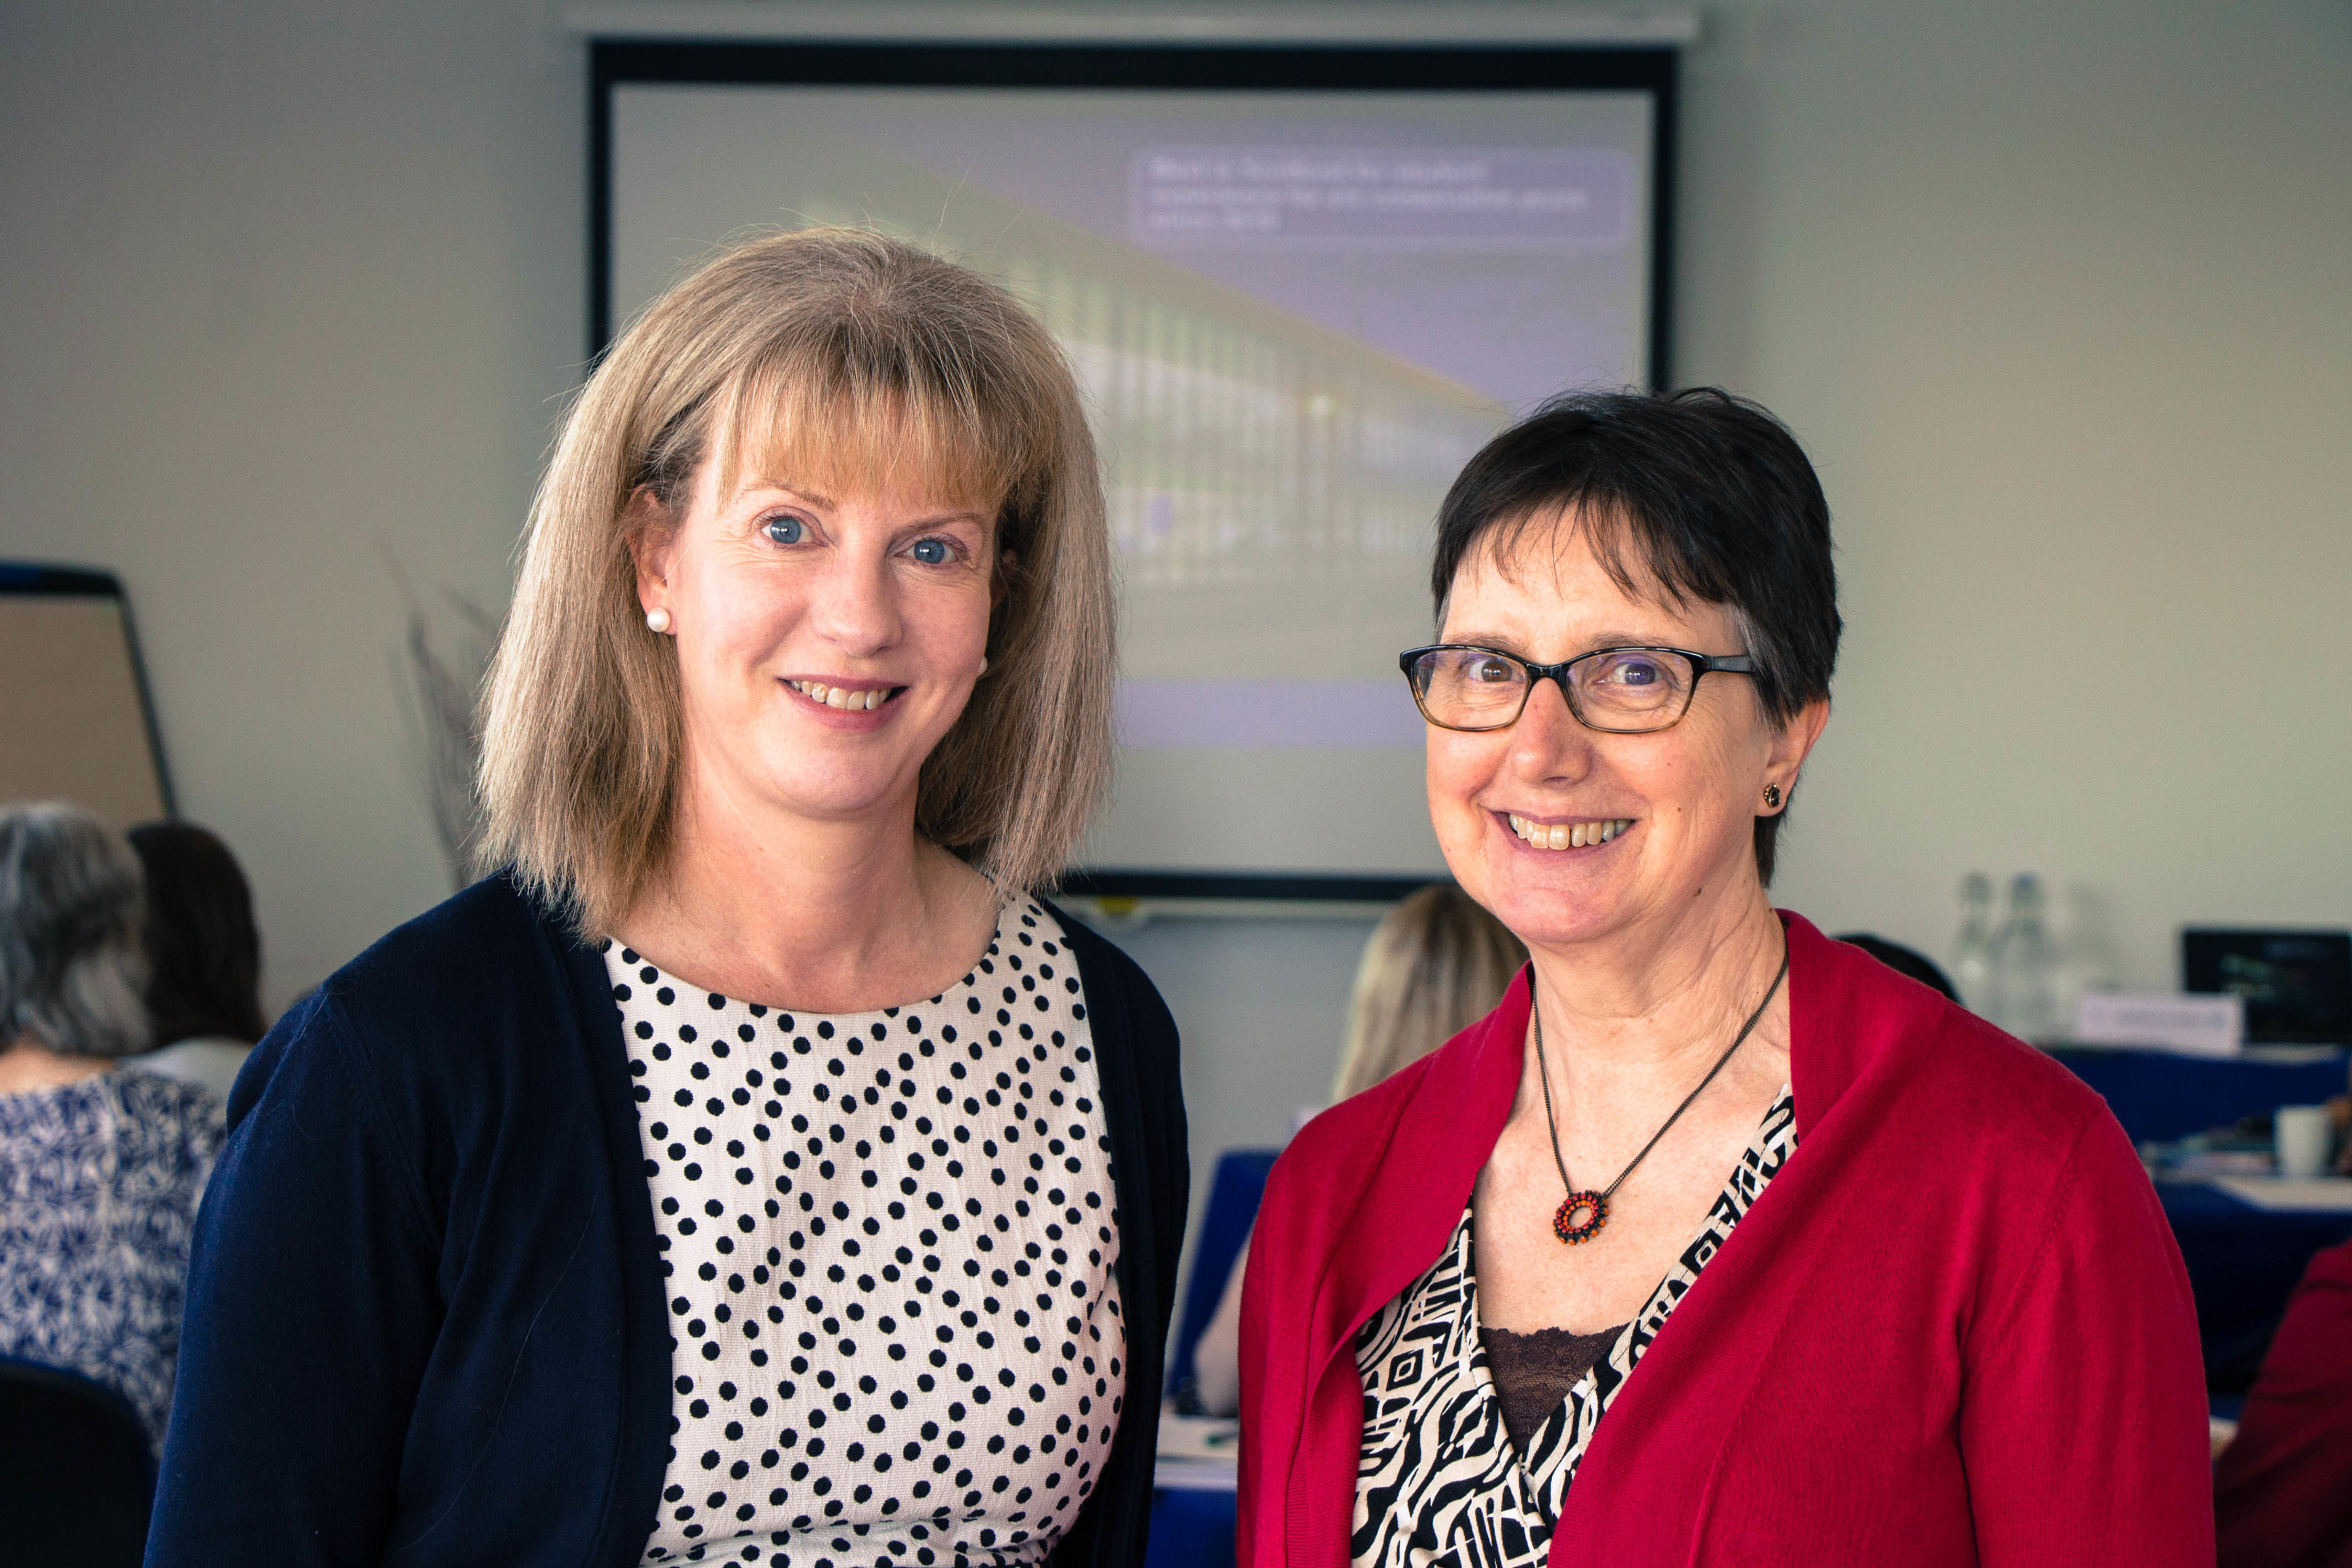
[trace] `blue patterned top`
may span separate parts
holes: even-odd
[[[142,1420],[152,1447],[160,1451],[170,1405],[192,1229],[202,1191],[224,1137],[224,1108],[210,1090],[122,1067],[73,1084],[0,1096],[0,1353],[78,1372],[124,1394]]]

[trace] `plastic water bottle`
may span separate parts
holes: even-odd
[[[2044,1041],[2058,1034],[2054,992],[2056,954],[2043,921],[2043,897],[2039,879],[2032,873],[2019,873],[2011,883],[2007,917],[1992,942],[1991,963],[1994,1002],[1993,1021],[2011,1033],[2030,1041]]]
[[[1993,890],[1990,877],[1981,872],[1969,872],[1959,883],[1960,921],[1952,953],[1952,978],[1965,1005],[1982,1016],[1990,1016],[1992,1003],[1991,938]]]

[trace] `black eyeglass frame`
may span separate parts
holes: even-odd
[[[1519,720],[1538,684],[1549,678],[1559,687],[1570,715],[1582,726],[1600,733],[1626,734],[1655,733],[1674,727],[1685,717],[1705,675],[1713,672],[1757,675],[1752,655],[1711,656],[1686,649],[1659,645],[1620,645],[1592,649],[1560,663],[1538,664],[1506,651],[1482,645],[1440,643],[1404,650],[1399,657],[1399,667],[1426,722],[1456,732],[1483,733],[1509,728]],[[1614,728],[1591,722],[1580,710],[1568,674],[1576,665],[1605,655],[1635,652],[1675,655],[1690,662],[1694,676],[1681,709],[1667,721],[1637,729]],[[1455,726],[1434,719],[1424,702],[1422,686],[1414,678],[1414,665],[1425,656],[1444,651],[1473,652],[1501,658],[1522,668],[1528,677],[1519,707],[1507,720],[1490,725]]]

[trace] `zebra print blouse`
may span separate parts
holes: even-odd
[[[1640,1312],[1533,1436],[1523,1455],[1511,1441],[1480,1337],[1470,1208],[1431,1268],[1367,1323],[1356,1341],[1364,1393],[1364,1426],[1350,1546],[1353,1568],[1542,1568],[1570,1486],[1599,1421],[1681,1298],[1793,1151],[1797,1141],[1791,1089],[1784,1084],[1699,1230]]]

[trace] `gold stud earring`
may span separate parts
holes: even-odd
[[[1770,808],[1778,808],[1781,803],[1782,794],[1777,784],[1769,784],[1765,786],[1764,797],[1767,806]]]

